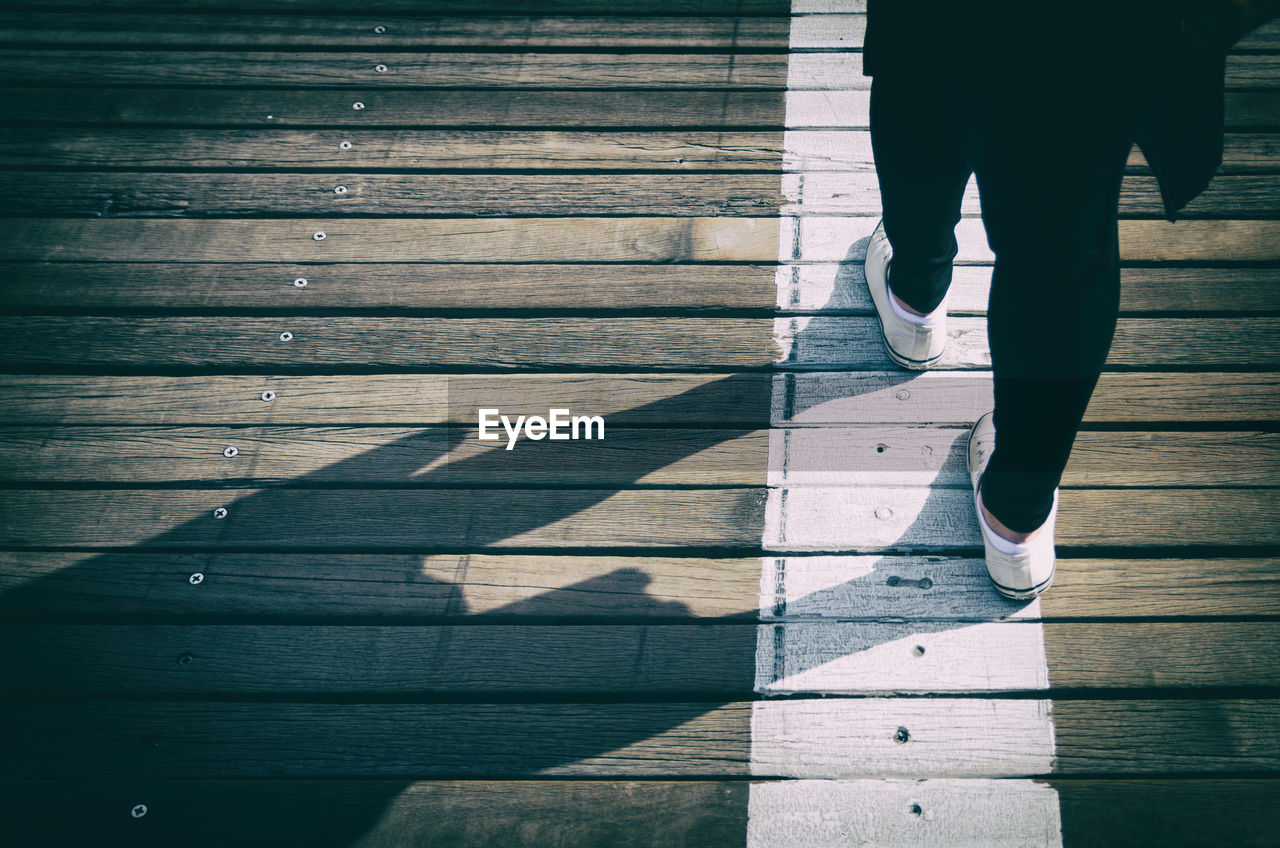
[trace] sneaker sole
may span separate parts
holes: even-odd
[[[1008,599],[1018,601],[1033,599],[1051,587],[1056,570],[1056,566],[1048,578],[1030,589],[1018,590],[1003,586],[992,579],[992,584],[998,593]]]
[[[877,319],[884,347],[890,359],[900,366],[910,370],[926,370],[941,360],[943,354],[939,352],[939,355],[927,360],[915,360],[904,357],[897,353],[888,342],[884,330],[883,321],[877,313]]]

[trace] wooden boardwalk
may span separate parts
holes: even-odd
[[[1005,603],[988,585],[962,457],[967,426],[992,403],[984,314],[991,265],[974,192],[966,198],[948,358],[923,376],[896,370],[883,352],[860,266],[880,206],[868,135],[860,0],[546,0],[493,6],[453,0],[44,0],[0,9],[0,184],[9,198],[0,231],[0,690],[5,705],[0,790],[4,845],[621,846],[995,846],[1274,845],[1280,809],[1280,25],[1250,34],[1229,57],[1225,166],[1177,224],[1162,221],[1158,189],[1136,148],[1122,198],[1123,310],[1113,350],[1063,482],[1057,585],[1038,603]],[[604,440],[479,441],[478,409],[546,416],[553,407],[605,418]]]

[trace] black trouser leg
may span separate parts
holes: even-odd
[[[922,313],[932,312],[941,303],[951,282],[952,262],[958,250],[953,230],[959,220],[964,189],[972,171],[953,109],[936,85],[920,78],[879,74],[873,78],[870,102],[871,140],[882,200],[884,226],[893,251],[891,263],[891,289],[904,303]]]
[[[988,330],[994,377],[996,446],[981,487],[984,506],[1012,531],[1028,532],[1040,526],[1048,515],[1078,429],[1108,353],[1116,325],[1120,280],[1117,219],[1118,195],[1132,139],[1124,105],[1116,100],[1043,95],[1036,105],[1019,102],[974,104],[982,129],[972,150],[988,240],[996,258],[988,308]]]

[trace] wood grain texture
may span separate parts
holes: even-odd
[[[516,310],[682,310],[746,309],[815,314],[874,313],[859,263],[819,263],[797,266],[795,283],[778,281],[781,274],[791,274],[791,266],[766,263],[743,265],[685,264],[585,264],[569,268],[554,264],[436,264],[336,263],[321,265],[262,263],[182,264],[176,263],[0,262],[0,292],[7,307],[14,310],[137,310],[270,309],[302,315],[313,309],[377,312],[392,315],[403,310],[511,311]],[[1202,266],[1122,267],[1121,312],[1280,312],[1280,271],[1246,266]],[[965,265],[954,268],[948,306],[952,314],[983,314],[987,309],[991,267]],[[306,286],[294,285],[300,276]]]
[[[526,16],[498,15],[482,17],[367,17],[248,14],[169,14],[161,16],[118,12],[99,14],[53,12],[38,16],[9,12],[0,14],[0,41],[11,44],[86,45],[134,48],[141,46],[248,47],[358,47],[419,50],[425,47],[463,47],[520,49],[559,48],[661,48],[683,50],[788,49],[791,20],[786,17],[624,17]],[[813,28],[839,31],[842,37],[861,43],[864,15],[813,15]],[[818,46],[811,35],[795,46]]]
[[[870,234],[878,219],[871,217],[813,216],[800,219],[794,238],[789,218],[764,217],[522,218],[493,219],[449,218],[379,220],[364,218],[233,220],[66,219],[10,218],[0,234],[0,260],[105,261],[172,261],[176,254],[195,262],[566,262],[773,262],[790,257],[817,262],[858,261],[860,241]],[[1194,220],[1182,221],[1126,220],[1119,227],[1121,257],[1128,261],[1262,261],[1280,259],[1280,221],[1238,220]],[[960,263],[991,261],[980,220],[962,219],[957,228]]]
[[[597,89],[670,87],[674,88],[838,90],[870,88],[870,78],[862,75],[861,52],[773,53],[615,53],[469,52],[412,53],[370,49],[362,54],[313,52],[295,53],[242,50],[230,51],[163,51],[27,49],[0,49],[0,74],[18,84],[340,86],[492,88],[517,87]],[[1225,82],[1228,87],[1244,89],[1274,89],[1280,86],[1280,60],[1266,53],[1227,56]],[[374,71],[378,64],[386,65],[386,72]]]
[[[562,695],[748,697],[759,685],[756,628],[735,625],[612,625],[337,626],[291,625],[7,625],[0,628],[0,690],[10,695],[150,698],[316,694],[523,697]],[[798,680],[821,668],[821,691],[855,694],[990,692],[1021,688],[1020,656],[1011,646],[1030,643],[1042,627],[1050,687],[1074,689],[1273,687],[1280,684],[1280,670],[1271,659],[1280,647],[1280,623],[1057,623],[1011,622],[983,625],[799,622],[767,627],[786,636],[786,677]]]
[[[214,127],[235,125],[249,127],[469,127],[496,129],[516,127],[783,128],[869,127],[869,92],[865,90],[827,91],[593,91],[587,90],[529,91],[478,90],[474,91],[358,89],[234,89],[211,87],[63,89],[52,99],[46,89],[13,85],[0,92],[0,125],[55,124]],[[1225,92],[1225,118],[1228,129],[1258,129],[1280,125],[1280,93],[1266,90]],[[366,104],[362,111],[351,108],[356,101]]]
[[[705,848],[743,848],[752,792],[791,788],[820,789],[828,784],[763,781],[682,781],[534,780],[517,781],[327,780],[154,780],[127,778],[108,781],[69,779],[4,780],[0,808],[12,812],[12,834],[18,845],[83,843],[98,840],[153,846],[169,844],[269,846],[291,841],[334,846],[356,843],[369,848],[410,845],[474,848],[499,844],[516,831],[536,844],[575,848],[659,848],[666,845],[696,845]],[[1280,786],[1275,779],[1154,779],[1048,780],[1034,785],[1057,794],[1064,844],[1124,848],[1151,839],[1166,845],[1232,845],[1265,848],[1280,820],[1276,799]],[[866,802],[881,801],[880,790],[905,785],[907,794],[935,814],[928,821],[902,813],[900,823],[912,840],[890,844],[910,845],[933,836],[955,834],[967,821],[941,803],[940,794],[1012,793],[1009,781],[932,779],[921,783],[869,779],[833,784]],[[1016,838],[1000,843],[1014,825],[983,821],[985,845],[1019,844]],[[145,833],[127,813],[143,797],[149,806]],[[832,829],[849,825],[838,813],[865,813],[864,808],[833,807]],[[78,816],[60,815],[67,798],[77,799]],[[855,826],[865,828],[872,822],[862,817]]]
[[[29,622],[55,617],[103,621],[128,616],[132,622],[184,615],[189,621],[254,618],[262,620],[501,622],[656,620],[909,620],[914,622],[1206,616],[1225,617],[1280,615],[1280,582],[1274,558],[1138,559],[1060,558],[1053,592],[1031,605],[1008,603],[993,592],[981,558],[910,556],[745,557],[468,554],[314,554],[170,553],[130,550],[113,553],[0,551],[0,610]],[[776,573],[782,567],[788,594],[781,609],[776,602]],[[927,576],[933,585],[923,590],[918,582]],[[762,583],[773,582],[761,600]]]
[[[751,740],[752,703],[560,704],[364,704],[116,702],[16,704],[9,713],[27,732],[15,737],[3,767],[4,777],[47,778],[74,772],[85,777],[263,777],[340,776],[427,777],[563,775],[612,777],[745,776],[756,758],[756,777],[781,776],[786,758],[815,756],[811,771],[833,777],[1014,776],[1006,753],[990,747],[991,721],[1008,717],[1000,735],[1014,738],[1042,719],[1050,704],[941,698],[929,699],[786,701],[768,704],[770,712],[826,729],[823,738]],[[1056,774],[1270,773],[1280,767],[1272,733],[1280,708],[1270,700],[1084,700],[1055,702],[1051,711],[1056,730]],[[907,727],[917,744],[898,745],[893,737],[898,726]],[[843,758],[853,745],[870,755],[860,761]]]
[[[347,128],[326,128],[318,129],[216,129],[132,128],[98,129],[27,127],[0,128],[0,168],[238,169],[431,170],[608,170],[812,172],[874,173],[874,163],[868,130],[641,130],[473,129],[439,130]],[[1280,148],[1273,133],[1226,133],[1221,170],[1227,174],[1267,173],[1280,169]],[[1128,167],[1136,173],[1151,173],[1139,148],[1132,149]],[[353,99],[342,108],[352,110]]]
[[[520,483],[543,485],[921,485],[968,488],[965,456],[968,428],[836,427],[763,430],[615,428],[602,440],[570,442],[531,452],[501,450],[508,441],[482,442],[474,425],[454,428],[350,427],[185,428],[175,427],[0,427],[0,482],[34,485],[57,482],[206,483],[241,481],[295,483],[375,483],[420,486]],[[1078,434],[1062,483],[1066,486],[1280,486],[1280,434],[1256,431],[1148,432],[1087,430]]]
[[[0,172],[0,191],[10,194],[25,192],[22,215],[106,217],[199,217],[335,215],[408,216],[416,215],[535,216],[610,215],[647,216],[746,216],[772,213],[878,215],[881,205],[878,183],[873,172],[773,176],[769,174],[683,174],[677,181],[661,174],[363,174],[233,174]],[[1280,217],[1280,176],[1219,176],[1179,215],[1180,220],[1199,217]],[[1164,210],[1155,178],[1132,174],[1125,180],[1119,206],[1121,216],[1161,216]],[[964,213],[974,216],[980,212],[975,182],[964,195]]]
[[[725,14],[724,4],[715,0],[525,0],[525,2],[488,2],[482,5],[486,12],[515,14],[597,15],[652,14],[714,16]],[[265,0],[252,4],[239,0],[229,3],[212,0],[103,0],[94,4],[95,8],[115,11],[162,10],[169,12],[180,10],[253,13],[257,12],[306,13],[311,12],[350,13],[350,4],[336,0]],[[397,13],[416,16],[475,14],[477,4],[472,0],[375,0],[361,9],[367,13]],[[733,13],[741,15],[775,16],[788,14],[794,7],[783,0],[735,0]],[[50,0],[38,4],[38,8],[47,9],[60,8],[83,9],[85,0]],[[803,4],[795,7],[796,12],[832,12],[826,0],[802,0]],[[866,0],[840,0],[840,8],[849,12],[866,12]],[[8,5],[18,8],[28,8],[30,3],[16,2]]]
[[[330,367],[429,368],[437,366],[496,367],[748,368],[825,369],[881,369],[894,367],[881,341],[877,319],[863,316],[770,318],[507,318],[400,318],[283,316],[267,318],[19,316],[0,319],[0,352],[11,370],[46,368],[172,368],[277,369]],[[1110,366],[1280,367],[1280,318],[1250,318],[1248,334],[1242,333],[1238,318],[1191,318],[1126,318],[1119,321],[1107,361]],[[948,322],[948,346],[937,368],[966,369],[990,367],[985,318],[955,317]],[[1046,363],[1042,377],[1066,376]]]
[[[675,547],[765,548],[780,551],[859,551],[977,548],[980,544],[970,492],[962,489],[925,490],[908,488],[860,489],[823,487],[788,490],[790,510],[805,521],[785,538],[764,529],[765,492],[758,489],[382,490],[261,489],[257,490],[2,490],[0,544],[9,547],[124,547],[233,550],[412,549]],[[1062,496],[1057,536],[1059,549],[1087,546],[1131,547],[1185,545],[1247,552],[1248,547],[1280,544],[1280,491],[1269,489],[1169,489],[1088,489],[1069,491]],[[223,519],[214,516],[220,506],[229,512]],[[887,517],[871,518],[876,509]]]
[[[401,374],[329,376],[275,375],[161,376],[0,375],[0,424],[146,424],[150,425],[237,424],[421,424],[477,421],[477,408],[495,406],[512,415],[542,414],[552,406],[591,410],[615,426],[638,424],[755,427],[774,425],[884,424],[889,423],[970,425],[992,405],[990,372],[935,372],[914,376],[895,371],[850,373],[610,374],[433,375]],[[1280,381],[1274,373],[1192,372],[1103,372],[1086,413],[1085,421],[1140,423],[1225,422],[1252,427],[1261,421],[1274,421],[1280,397]]]

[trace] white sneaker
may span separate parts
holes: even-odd
[[[865,278],[878,316],[887,352],[892,360],[905,368],[922,371],[940,359],[946,342],[946,300],[932,313],[920,323],[905,320],[894,310],[888,285],[889,269],[892,257],[892,250],[881,219],[871,235],[864,263]]]
[[[968,468],[974,493],[974,501],[984,541],[987,569],[997,591],[1007,598],[1015,600],[1030,600],[1050,587],[1054,575],[1056,558],[1054,538],[1059,491],[1055,489],[1052,509],[1041,530],[1034,538],[1024,543],[1014,543],[997,536],[984,519],[978,498],[979,482],[994,451],[996,435],[993,413],[989,412],[979,418],[971,430],[968,447]]]

